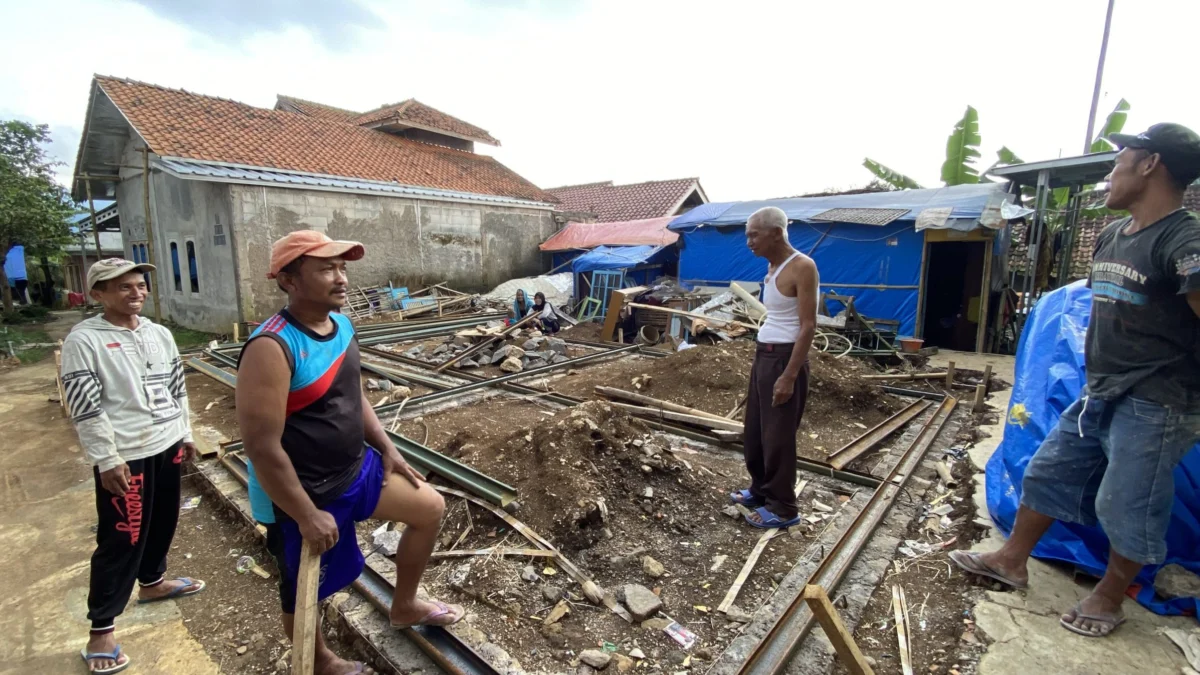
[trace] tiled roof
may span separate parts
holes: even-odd
[[[361,114],[356,112],[284,95],[277,95],[277,101],[276,110],[289,110],[313,117],[337,122],[348,123]]]
[[[458,136],[497,146],[501,143],[483,129],[426,105],[414,99],[409,99],[400,103],[383,106],[377,109],[363,113],[350,121],[351,124],[366,125],[395,120],[401,123],[413,124],[424,128],[445,131]]]
[[[108,96],[157,155],[383,181],[456,191],[505,196],[551,203],[558,200],[488,156],[418,142],[379,131],[281,110],[262,109],[233,101],[123,79],[97,76],[97,85]]]
[[[674,210],[694,190],[700,189],[697,177],[622,185],[615,185],[610,181],[552,188],[545,190],[560,200],[562,210],[596,214],[598,222],[630,221],[674,215]]]

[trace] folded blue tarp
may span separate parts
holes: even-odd
[[[572,263],[572,271],[577,274],[597,270],[607,270],[626,269],[650,262],[665,262],[667,257],[671,257],[675,247],[668,248],[659,246],[641,245],[643,246],[621,246],[617,247],[599,246],[576,257]]]
[[[1061,413],[1077,399],[1086,380],[1084,372],[1084,346],[1091,305],[1091,293],[1082,280],[1047,294],[1034,306],[1023,332],[1017,355],[1015,380],[1003,440],[986,467],[986,502],[993,521],[1007,536],[1012,530],[1021,495],[1021,481],[1028,462],[1044,438],[1057,423]],[[1168,564],[1177,564],[1200,575],[1200,444],[1189,452],[1174,473],[1175,499],[1168,535]],[[1033,550],[1036,557],[1069,563],[1096,577],[1102,576],[1108,556],[1109,542],[1100,528],[1056,522]],[[1198,614],[1200,598],[1161,599],[1155,596],[1154,579],[1161,566],[1146,566],[1135,581],[1137,601],[1158,614]]]

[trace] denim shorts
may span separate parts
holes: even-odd
[[[1085,395],[1066,410],[1031,459],[1024,474],[1021,503],[1030,509],[1059,520],[1102,527],[1113,549],[1124,558],[1144,564],[1162,564],[1167,559],[1166,535],[1174,499],[1174,469],[1200,437],[1200,410],[1183,411],[1129,396],[1111,401],[1091,399]]]

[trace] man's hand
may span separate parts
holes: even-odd
[[[794,392],[796,377],[789,375],[786,372],[777,379],[773,388],[772,407],[780,407],[793,397]]]
[[[100,477],[102,486],[111,493],[118,496],[124,496],[129,488],[129,482],[131,475],[128,465],[123,463],[107,471],[101,472]]]
[[[414,487],[419,488],[424,481],[423,477],[407,463],[394,447],[389,448],[381,451],[384,472],[383,479],[383,484],[386,485],[390,475],[394,473],[403,477],[409,481]]]
[[[196,460],[199,455],[197,446],[191,442],[184,442],[182,446],[184,453],[184,460],[190,462]]]
[[[335,546],[339,539],[339,532],[337,524],[333,516],[327,511],[316,509],[311,517],[297,522],[303,539],[310,542],[318,555],[322,554]]]

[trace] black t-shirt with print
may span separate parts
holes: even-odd
[[[1097,240],[1089,283],[1094,295],[1085,354],[1089,396],[1112,401],[1127,394],[1173,407],[1200,405],[1200,320],[1187,301],[1187,293],[1200,291],[1200,223],[1193,214],[1181,209],[1131,236],[1122,231],[1132,219],[1126,218],[1107,226]]]

